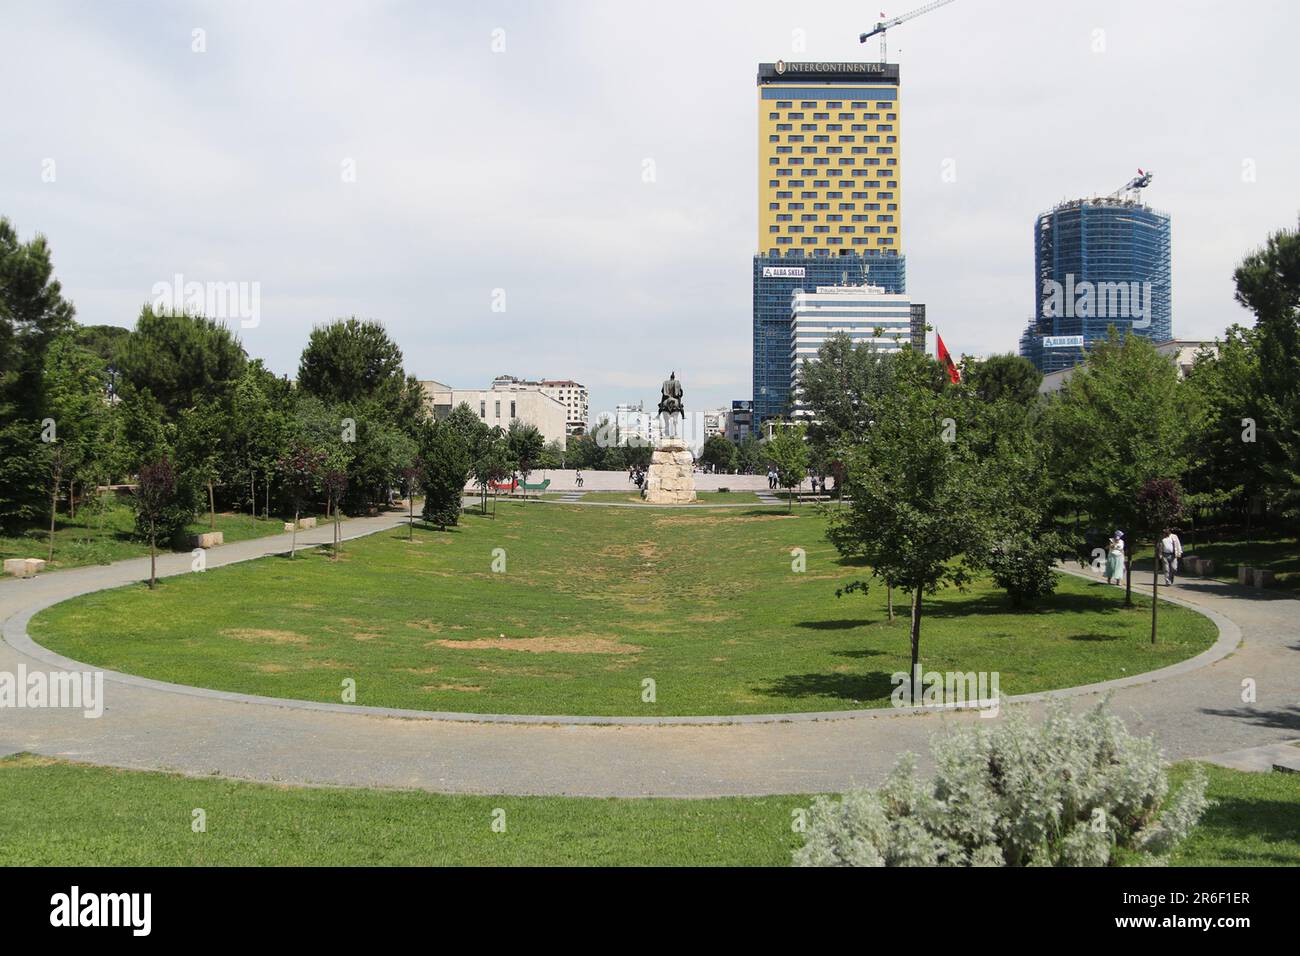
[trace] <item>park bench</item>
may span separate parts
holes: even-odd
[[[830,495],[812,494],[800,494],[797,498],[798,503],[813,502],[828,502],[832,499]]]
[[[552,480],[548,478],[538,483],[519,482],[524,492],[523,497],[535,497],[539,498],[549,487]]]

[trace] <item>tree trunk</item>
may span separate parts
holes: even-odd
[[[413,492],[408,491],[408,541],[413,540]]]
[[[61,482],[61,475],[55,473],[51,497],[51,511],[47,561],[52,563],[54,551],[54,541],[57,507],[57,499],[58,489]]]
[[[893,622],[895,618],[894,606],[892,596],[892,585],[887,584],[887,601],[888,621]]]
[[[1159,546],[1159,542],[1157,542],[1154,552],[1152,607],[1151,643],[1155,645],[1157,632],[1158,582],[1161,569],[1160,565]]]
[[[210,480],[207,485],[209,495],[210,515],[210,531],[215,531],[215,508],[213,484]]]
[[[297,506],[295,508],[291,542],[291,560],[296,556],[296,534],[300,510]]]
[[[69,513],[70,519],[75,521],[76,515],[76,507],[75,480],[69,480]]]
[[[919,644],[922,609],[922,587],[917,586],[914,593],[913,599],[911,633],[911,673],[912,701],[913,705],[918,704],[919,681],[918,677],[919,661]]]
[[[150,522],[150,546],[151,572],[149,585],[150,589],[154,589],[156,582],[156,534],[154,521],[151,517]]]
[[[1132,556],[1131,549],[1126,548],[1124,553],[1125,569],[1125,607],[1133,607],[1132,596]]]

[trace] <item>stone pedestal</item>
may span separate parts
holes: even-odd
[[[656,445],[646,477],[643,497],[650,504],[681,504],[695,502],[697,498],[693,477],[694,457],[685,442],[679,438],[661,438]]]

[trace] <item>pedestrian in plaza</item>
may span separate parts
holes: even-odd
[[[1165,529],[1165,533],[1159,544],[1159,553],[1167,585],[1172,587],[1183,551],[1180,539],[1173,529]]]
[[[1124,536],[1122,531],[1116,530],[1109,540],[1107,547],[1107,553],[1104,572],[1107,584],[1113,583],[1118,584],[1122,578],[1124,558]]]

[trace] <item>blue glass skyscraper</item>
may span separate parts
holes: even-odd
[[[1020,339],[1020,353],[1046,373],[1078,365],[1095,342],[1104,339],[1110,326],[1161,342],[1172,339],[1171,294],[1171,233],[1169,216],[1133,199],[1102,197],[1065,202],[1038,217],[1034,229],[1035,253],[1035,316]]]

